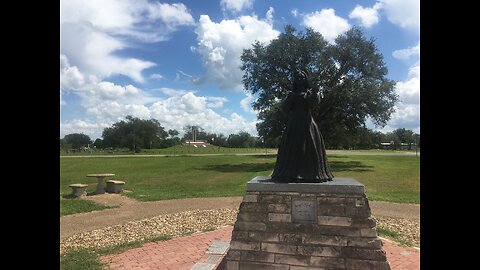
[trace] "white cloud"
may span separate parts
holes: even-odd
[[[184,95],[185,94],[190,91],[176,89],[168,88],[167,88],[163,87],[165,88],[156,89],[154,90],[158,90],[164,94],[168,96]]]
[[[199,125],[207,131],[217,133],[221,133],[226,135],[239,132],[244,130],[253,135],[257,134],[256,131],[255,121],[250,122],[235,113],[231,113],[230,118],[223,117],[208,107],[208,101],[218,99],[217,97],[207,97],[197,96],[190,92],[183,95],[173,96],[166,99],[155,102],[150,108],[153,118],[157,119],[162,125],[168,129],[175,129],[181,131],[185,125]]]
[[[228,100],[228,99],[224,97],[207,97],[207,101],[210,103],[207,103],[207,107],[212,108],[219,108],[223,107],[224,103],[229,101]]]
[[[397,93],[399,96],[399,101],[395,107],[395,111],[387,126],[380,130],[384,132],[388,132],[398,128],[406,128],[418,133],[420,132],[420,63],[418,62],[410,68],[408,78],[404,81],[398,81],[395,87]]]
[[[250,93],[245,93],[246,97],[241,100],[240,102],[240,106],[244,111],[249,113],[256,114],[257,112],[253,109],[251,104],[254,100],[254,98],[252,94]]]
[[[85,81],[85,79],[83,75],[78,69],[76,66],[70,66],[68,59],[65,55],[61,54],[60,57],[60,85],[61,89],[77,89],[84,85]]]
[[[415,56],[420,54],[420,43],[416,44],[418,45],[408,48],[404,49],[396,50],[392,53],[392,56],[398,59],[402,59],[405,60],[411,58],[409,57]]]
[[[149,13],[147,18],[155,20],[158,19],[167,24],[170,28],[181,25],[194,25],[194,20],[184,4],[182,3],[167,4],[161,3],[150,3],[145,5]]]
[[[389,21],[403,28],[412,29],[419,33],[420,17],[420,0],[380,0],[381,3],[383,3],[383,8]]]
[[[121,74],[129,77],[138,82],[143,82],[143,77],[141,73],[144,69],[154,66],[153,62],[132,58],[125,58],[113,55],[113,52],[129,47],[125,42],[110,36],[93,28],[89,25],[75,24],[69,23],[61,25],[61,52],[68,57],[72,64],[78,67],[84,73],[88,75],[94,75],[103,78],[116,74]]]
[[[221,0],[220,3],[223,11],[228,10],[236,12],[239,12],[243,10],[243,9],[247,9],[252,7],[254,0]]]
[[[60,107],[67,105],[67,103],[63,98],[63,93],[60,89]]]
[[[382,3],[377,2],[373,7],[369,8],[365,8],[360,5],[358,5],[353,9],[349,15],[350,20],[351,19],[359,19],[361,23],[361,25],[365,27],[365,28],[369,28],[379,22],[379,15],[378,11],[383,7]]]
[[[186,25],[194,25],[194,20],[184,4],[180,3],[166,4],[144,0],[127,1],[107,0],[98,1],[94,0],[61,0],[60,6],[61,24],[68,23],[80,23],[85,22],[105,32],[116,34],[121,34],[147,41],[159,41],[164,39],[179,26]]]
[[[176,129],[181,131],[184,125],[198,125],[210,132],[221,133],[226,135],[242,131],[246,131],[253,135],[256,135],[256,121],[248,121],[240,115],[233,113],[228,117],[222,116],[212,109],[221,108],[228,100],[223,97],[199,96],[190,91],[185,93],[184,90],[169,89],[170,96],[166,98],[155,98],[154,102],[139,102],[128,102],[129,99],[118,98],[117,100],[110,100],[100,99],[98,94],[88,95],[81,95],[83,92],[78,93],[83,97],[81,104],[86,110],[88,115],[96,121],[77,119],[62,122],[60,126],[61,137],[67,134],[75,132],[82,132],[94,138],[100,137],[102,132],[105,127],[110,127],[113,123],[124,119],[126,115],[131,115],[144,119],[157,119],[165,129]],[[108,85],[114,95],[119,95],[118,90],[116,85]]]
[[[91,84],[86,87],[87,91],[77,93],[81,99],[80,104],[85,110],[86,115],[93,117],[98,121],[104,123],[112,123],[120,119],[129,114],[139,117],[143,117],[148,118],[149,113],[145,111],[146,106],[158,100],[158,98],[150,95],[146,92],[134,87],[130,85],[124,86],[116,85],[110,82],[103,82],[95,84]]]
[[[265,20],[259,20],[258,18],[250,16],[242,16],[233,20],[223,20],[219,23],[212,22],[208,15],[201,15],[199,22],[195,31],[197,35],[198,45],[196,51],[202,56],[204,63],[208,69],[207,74],[200,82],[206,79],[214,81],[221,89],[233,89],[238,90],[242,89],[242,73],[240,69],[241,62],[240,57],[244,49],[250,47],[256,40],[267,43],[278,36],[279,31],[273,29],[271,24],[268,23],[268,18]]]
[[[295,17],[297,17],[299,15],[298,10],[299,9],[294,8],[296,9],[291,10],[292,15]]]
[[[273,7],[269,7],[268,11],[267,11],[265,20],[268,24],[272,25],[273,21],[273,17],[274,9]]]
[[[420,65],[418,61],[414,66],[410,68],[408,78],[406,81],[397,82],[396,86],[396,90],[399,95],[401,102],[408,104],[419,104],[420,88]]]
[[[320,12],[318,11],[304,15],[303,19],[303,23],[305,26],[310,27],[319,32],[324,36],[326,40],[330,42],[334,42],[334,39],[339,35],[345,32],[350,29],[350,25],[347,20],[341,17],[335,15],[335,10],[330,8],[331,9],[322,9]]]
[[[149,78],[155,80],[161,80],[166,78],[163,76],[163,75],[155,73],[154,73],[150,75]]]
[[[109,100],[117,100],[124,97],[129,98],[139,93],[139,89],[131,85],[124,86],[116,85],[113,83],[103,81],[95,85],[92,85],[93,89],[98,96],[104,101]]]
[[[149,108],[144,105],[136,104],[127,104],[129,105],[125,105],[125,109],[124,114],[126,115],[130,115],[143,119],[149,119],[151,116],[151,112]]]
[[[170,34],[183,25],[194,25],[194,19],[183,4],[165,4],[150,2],[146,0],[130,1],[122,1],[106,0],[102,1],[88,0],[62,0],[60,8],[60,41],[61,53],[67,56],[72,64],[87,76],[94,75],[101,79],[116,74],[121,74],[129,77],[138,82],[144,82],[142,71],[155,65],[155,63],[131,57],[121,57],[113,54],[117,51],[132,47],[130,41],[151,42],[156,42],[168,39]]]
[[[62,99],[62,95],[66,93],[74,93],[80,97],[80,105],[85,108],[86,114],[95,118],[102,123],[109,123],[116,120],[123,115],[130,113],[134,115],[142,116],[146,115],[142,105],[156,101],[157,99],[146,92],[132,85],[118,85],[111,82],[98,80],[95,76],[86,76],[80,72],[76,66],[70,66],[69,60],[65,55],[61,55],[61,70],[60,74],[61,78],[60,100],[61,106],[67,106],[66,102]]]
[[[104,128],[111,126],[109,123],[101,123],[97,121],[85,120],[73,119],[75,120],[70,120],[60,123],[60,138],[63,138],[65,135],[75,133],[82,133],[89,136],[93,140],[96,138],[101,137],[102,132]]]

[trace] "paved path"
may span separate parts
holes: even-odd
[[[123,224],[135,220],[139,220],[165,214],[182,212],[196,209],[203,210],[225,208],[238,208],[241,202],[242,197],[197,198],[146,202],[142,202],[117,194],[105,194],[83,197],[82,199],[91,200],[103,205],[114,206],[120,206],[117,208],[113,208],[90,212],[64,216],[60,218],[60,238],[62,239],[78,233],[89,231],[119,224]]]
[[[101,257],[101,261],[107,264],[107,268],[112,270],[135,269],[152,269],[179,270],[222,269],[223,267],[218,267],[225,254],[225,250],[218,252],[212,252],[214,246],[218,246],[223,243],[228,244],[231,238],[232,226],[228,226],[210,232],[198,233],[188,236],[175,238],[171,240],[167,241],[154,242],[145,244],[141,247],[128,250],[118,254],[110,255]],[[420,250],[415,248],[401,247],[386,239],[382,239],[384,249],[391,266],[391,270],[420,270]]]
[[[197,209],[203,210],[225,208],[238,208],[242,200],[242,197],[228,197],[198,198],[144,202],[137,201],[118,194],[108,194],[106,193],[93,196],[88,196],[81,198],[91,200],[103,205],[114,206],[120,206],[117,208],[111,208],[100,211],[96,211],[65,216],[60,218],[60,238],[63,239],[77,233],[89,231],[119,224],[123,224],[130,221],[153,217],[164,214],[175,213]],[[414,204],[405,204],[370,201],[369,203],[373,215],[404,218],[411,219],[419,219],[420,207]]]

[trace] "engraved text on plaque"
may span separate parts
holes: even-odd
[[[292,199],[292,222],[307,223],[315,223],[316,219],[316,201],[312,200],[311,200]]]

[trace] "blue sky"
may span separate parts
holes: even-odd
[[[184,125],[199,125],[207,131],[226,135],[243,131],[256,135],[256,112],[251,109],[251,102],[256,98],[243,91],[239,58],[243,49],[247,48],[256,40],[267,43],[283,31],[286,24],[290,24],[302,31],[308,26],[322,33],[327,40],[333,43],[335,37],[356,25],[360,26],[368,38],[373,36],[389,70],[388,77],[398,82],[395,87],[401,101],[396,105],[396,112],[386,127],[380,129],[368,123],[368,127],[386,132],[398,128],[411,129],[420,134],[419,100],[420,88],[420,69],[419,0],[342,1],[326,0],[309,1],[287,0],[279,1],[269,0],[159,1],[137,0],[128,1],[102,0],[61,0],[60,32],[60,138],[69,133],[85,133],[93,139],[100,137],[103,129],[130,115],[145,119],[157,119],[167,129],[181,130]]]

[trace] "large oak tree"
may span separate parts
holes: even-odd
[[[241,69],[244,71],[243,82],[246,91],[257,94],[258,98],[253,104],[254,109],[259,111],[257,128],[259,135],[271,142],[278,141],[286,124],[287,116],[280,109],[280,103],[292,89],[293,80],[292,76],[296,71],[305,70],[309,73],[313,89],[321,97],[318,105],[313,108],[312,113],[315,120],[320,127],[327,146],[333,147],[346,137],[351,136],[366,126],[366,121],[369,117],[377,127],[384,127],[394,111],[394,106],[398,98],[394,90],[395,81],[386,78],[388,71],[383,59],[383,55],[378,51],[373,38],[367,39],[359,28],[354,27],[336,38],[334,44],[329,44],[320,33],[308,28],[305,33],[299,31],[287,24],[285,31],[267,45],[258,42],[254,43],[252,48],[244,50],[241,57],[242,63]]]

